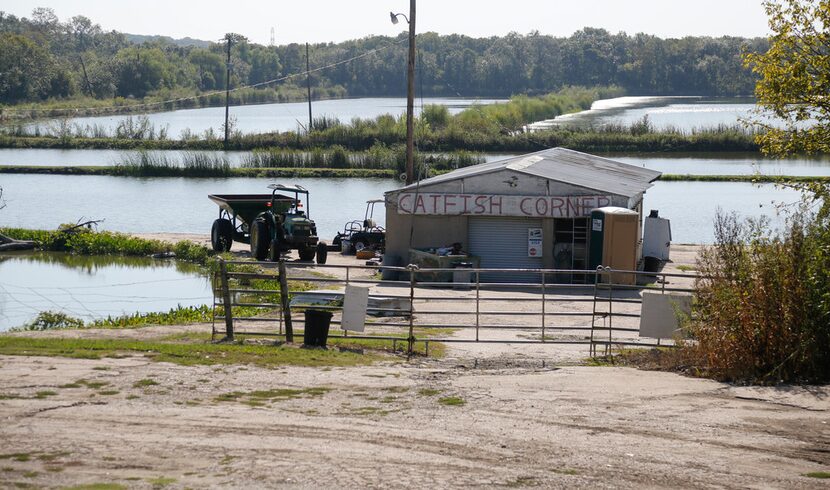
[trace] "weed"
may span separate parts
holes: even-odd
[[[58,393],[54,391],[48,390],[42,390],[44,391],[39,391],[35,393],[35,398],[40,399],[44,399],[48,397],[57,395]]]
[[[126,400],[132,400],[139,399],[140,397],[139,395],[131,394],[126,397]]]
[[[120,393],[120,391],[116,390],[105,390],[103,391],[99,391],[98,394],[104,396],[109,396],[116,395]]]
[[[27,478],[34,478],[38,476],[40,474],[36,471],[26,471],[22,473],[22,477],[23,476]]]
[[[453,396],[448,397],[438,398],[438,403],[447,406],[460,406],[466,404],[465,400],[459,397]]]
[[[421,389],[418,391],[418,395],[430,397],[428,396],[434,396],[440,393],[440,390],[428,388],[423,388],[425,389]]]
[[[94,483],[92,484],[86,484],[68,487],[64,490],[125,490],[128,488],[123,485],[115,483]]]
[[[146,378],[135,382],[132,386],[135,388],[140,388],[159,385],[159,383],[154,380],[149,378]]]
[[[110,369],[109,367],[105,366],[96,366],[92,368],[93,370],[102,371],[106,371]]]
[[[155,488],[161,488],[167,486],[176,482],[177,481],[175,478],[163,477],[157,477],[159,478],[150,479],[146,480]]]
[[[677,269],[683,272],[688,272],[697,270],[696,269],[696,268],[692,266],[684,264],[682,264],[677,266]]]
[[[805,478],[806,477],[821,479],[830,479],[830,472],[827,472],[821,471],[819,472],[812,472],[804,474]]]

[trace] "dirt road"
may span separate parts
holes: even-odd
[[[552,366],[538,358],[456,357],[452,347],[446,359],[408,362],[399,358],[370,367],[320,369],[291,367],[273,370],[242,366],[190,367],[151,362],[139,356],[98,360],[0,356],[1,486],[61,487],[107,482],[131,488],[274,487],[453,487],[457,486],[624,487],[735,487],[826,488],[825,481],[801,475],[830,469],[830,388],[744,388],[671,374],[610,367]]]

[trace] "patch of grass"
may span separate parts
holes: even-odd
[[[37,399],[44,399],[48,397],[57,395],[58,393],[54,391],[48,390],[44,390],[36,392],[35,397]]]
[[[510,488],[532,486],[537,486],[541,483],[534,477],[526,476],[521,476],[513,480],[508,481],[505,485]]]
[[[323,366],[352,366],[370,364],[382,358],[376,353],[357,354],[352,352],[338,352],[331,350],[311,350],[285,346],[228,344],[178,344],[149,341],[118,339],[31,338],[26,338],[11,336],[1,336],[0,341],[0,355],[44,356],[95,359],[122,356],[126,354],[141,355],[158,362],[169,362],[181,365],[224,365],[249,364],[264,367],[291,365],[314,367]],[[93,383],[86,383],[88,387],[93,387]],[[105,382],[96,387],[104,386]]]
[[[27,478],[34,478],[38,476],[40,474],[36,471],[26,471],[21,475]]]
[[[391,387],[386,387],[382,390],[387,391],[393,393],[404,393],[410,390],[408,389],[410,388],[403,386],[389,386]]]
[[[167,486],[176,482],[177,481],[175,478],[163,477],[156,478],[147,480],[153,487],[158,488]]]
[[[31,459],[32,453],[8,453],[6,454],[0,454],[0,460],[7,459],[11,459],[18,462],[26,462]]]
[[[46,462],[51,462],[59,458],[64,457],[71,455],[71,453],[64,451],[65,452],[46,453],[40,454],[36,457],[40,460]]]
[[[116,483],[94,483],[92,484],[86,484],[68,487],[64,490],[125,490],[128,488],[126,486]]]
[[[93,370],[102,371],[106,371],[110,369],[109,367],[105,366],[96,366],[92,368]]]
[[[804,474],[805,477],[821,479],[830,479],[830,472],[827,472],[822,471],[818,472],[812,472]]]
[[[116,390],[105,390],[103,391],[99,391],[98,394],[104,396],[109,396],[116,395],[120,393],[120,391]]]
[[[94,381],[92,382],[84,380],[80,380],[77,382],[83,384],[89,388],[94,389],[98,389],[108,385],[110,384],[107,382]]]
[[[4,400],[17,399],[23,398],[20,395],[12,393],[2,393],[4,394],[0,394],[0,400]]]
[[[418,390],[418,395],[430,397],[428,396],[434,396],[440,393],[441,391],[436,389],[426,388],[422,389]]]
[[[554,473],[566,475],[577,475],[578,473],[579,472],[575,469],[571,468],[556,468],[552,470]]]
[[[351,414],[358,415],[377,415],[384,416],[388,415],[391,411],[381,409],[377,407],[367,406],[362,407],[356,407],[351,410]]]
[[[689,265],[683,264],[677,266],[677,269],[683,272],[688,272],[698,270],[694,267]]]
[[[325,387],[311,387],[300,389],[282,388],[244,392],[235,391],[219,395],[213,400],[218,402],[237,401],[244,403],[250,406],[263,406],[268,402],[276,402],[299,398],[309,398],[321,396],[331,391],[331,388]]]
[[[438,398],[438,403],[447,406],[460,406],[466,404],[466,401],[462,398],[454,396]]]
[[[132,400],[139,399],[140,397],[140,396],[133,394],[126,396],[126,400]]]
[[[144,379],[135,382],[132,386],[135,388],[140,388],[159,385],[159,383],[152,379],[148,378],[144,378]]]

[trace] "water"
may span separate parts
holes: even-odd
[[[754,118],[755,100],[750,98],[703,97],[691,96],[689,97],[624,97],[596,101],[590,110],[577,113],[560,116],[552,120],[540,121],[529,126],[531,130],[539,130],[551,126],[564,125],[580,127],[596,127],[611,124],[627,126],[640,121],[646,116],[655,130],[677,129],[687,133],[697,129],[740,125],[741,121]]]
[[[167,311],[178,306],[193,306],[213,303],[209,280],[199,268],[191,264],[146,258],[79,256],[57,253],[0,253],[0,331],[20,326],[32,320],[39,312],[49,310],[63,313],[87,321],[126,314]]]
[[[214,219],[218,218],[220,208],[207,198],[208,194],[260,193],[267,194],[268,179],[246,178],[130,178],[126,177],[8,174],[0,176],[0,187],[3,187],[7,206],[0,214],[0,223],[4,226],[52,229],[63,223],[74,223],[81,219],[104,219],[101,229],[129,232],[192,233],[208,234]],[[317,225],[319,236],[330,239],[349,221],[364,218],[366,200],[382,198],[383,192],[401,186],[398,181],[387,179],[294,179],[282,182],[302,185],[310,191],[310,205],[307,209]],[[379,224],[385,223],[385,213],[382,208],[376,210],[375,217]]]
[[[230,115],[237,120],[234,128],[245,134],[292,131],[308,123],[308,106],[306,102],[294,102],[230,107]],[[313,117],[337,118],[344,123],[350,122],[353,118],[373,118],[385,114],[400,115],[406,112],[406,98],[355,98],[317,101],[312,102]],[[146,115],[156,131],[167,127],[168,138],[178,139],[185,130],[198,136],[211,129],[219,136],[224,121],[224,106],[198,109],[186,109],[168,112],[151,113]],[[489,104],[506,101],[503,99],[444,98],[423,98],[423,105],[435,104],[447,106],[452,115],[475,104]],[[124,115],[112,116],[82,117],[72,119],[72,123],[81,128],[98,126],[112,133],[120,122],[131,116]],[[54,120],[29,124],[25,126],[26,131],[31,134],[38,130],[42,133],[54,132],[56,124]],[[421,99],[417,99],[416,114],[420,112]]]
[[[7,206],[0,214],[1,222],[4,226],[53,229],[62,223],[75,222],[81,219],[106,219],[100,228],[118,231],[140,233],[209,233],[212,221],[218,217],[218,207],[206,198],[208,193],[265,193],[268,180],[247,178],[210,179],[162,178],[133,178],[98,176],[24,175],[3,175],[0,181],[7,199]],[[674,241],[678,243],[710,243],[713,239],[712,224],[718,207],[749,217],[770,216],[777,227],[783,221],[775,215],[774,202],[796,202],[799,193],[769,184],[757,185],[741,182],[658,182],[645,195],[645,210],[659,209],[662,216],[672,220]],[[300,184],[311,191],[310,214],[317,224],[319,236],[329,239],[348,221],[363,218],[366,200],[381,198],[384,192],[401,186],[400,182],[388,179],[291,179],[291,183]],[[380,207],[374,216],[380,225],[385,225],[385,211]]]
[[[644,154],[640,155],[628,153],[620,155],[605,155],[615,160],[672,174],[717,175],[749,175],[758,172],[768,175],[824,176],[830,175],[830,155],[782,159],[766,158],[752,153]],[[103,150],[14,149],[0,149],[0,165],[43,166],[109,166],[122,162],[137,151]],[[234,151],[228,152],[193,152],[195,153],[212,153],[226,157],[231,165],[238,167],[250,152]],[[167,161],[181,161],[185,152],[173,150],[152,152],[164,156]],[[515,156],[515,154],[482,154],[485,162],[495,161]]]

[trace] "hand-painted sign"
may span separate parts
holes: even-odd
[[[571,196],[529,196],[477,194],[417,193],[403,193],[398,196],[398,214],[405,214],[451,216],[456,215],[566,218],[587,217],[592,209],[611,205],[611,196],[605,195]]]

